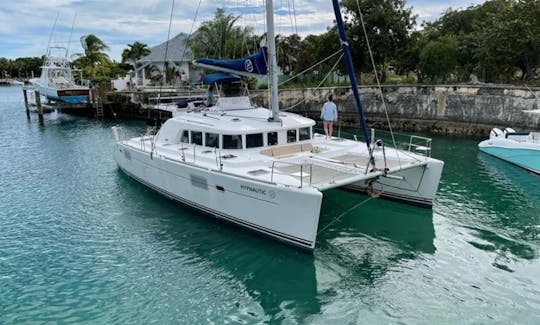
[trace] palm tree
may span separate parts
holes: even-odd
[[[218,7],[213,20],[203,22],[195,34],[188,44],[193,51],[196,57],[206,57],[229,58],[240,57],[246,54],[245,48],[249,45],[247,41],[251,39],[252,29],[248,27],[243,27],[235,26],[240,16],[235,16],[231,14],[225,14],[224,9]]]
[[[124,49],[122,53],[122,63],[127,63],[132,65],[135,66],[136,61],[145,56],[150,55],[151,51],[148,47],[148,45],[137,41],[132,44],[127,44],[128,48]]]
[[[109,60],[108,54],[102,52],[110,49],[103,41],[93,34],[88,35],[83,35],[80,40],[82,47],[84,50],[84,54],[74,54],[79,57],[76,61],[80,64],[85,67],[89,67],[94,68],[98,64],[103,63]]]

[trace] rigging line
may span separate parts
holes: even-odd
[[[297,36],[298,34],[298,27],[296,17],[295,2],[294,0],[290,0],[292,3],[293,12],[294,22],[294,31]]]
[[[56,17],[50,34],[46,51],[47,55],[51,54],[50,53],[50,46],[52,37],[57,23],[59,17],[59,13],[57,11],[57,15]]]
[[[344,216],[353,210],[368,202],[369,201],[375,197],[373,197],[371,196],[366,199],[360,202],[352,207],[348,209],[342,213],[337,217],[329,223],[324,227],[317,232],[317,235],[321,234],[324,231],[341,219]]]
[[[374,71],[374,73],[381,98],[383,105],[387,122],[391,136],[394,148],[398,149],[397,147],[389,117],[387,108],[379,78],[376,67],[372,51],[367,32],[364,21],[362,12],[359,4],[359,0],[356,0],[356,2],[361,22],[363,31],[366,39],[366,42],[370,56],[371,61]],[[399,152],[397,152],[398,163],[401,165],[400,157],[399,156]]]
[[[343,53],[338,59],[334,65],[320,83],[314,88],[316,89],[320,88],[325,81],[327,80],[330,75],[335,69],[337,65],[341,60],[343,57]],[[299,105],[307,100],[305,97],[302,100],[292,106],[291,106],[287,108],[281,109],[281,111],[287,111],[292,109]]]
[[[290,22],[291,26],[291,31],[294,35],[295,33],[295,19],[294,14],[292,9],[291,11],[291,0],[288,0],[287,2],[288,6]]]
[[[69,48],[71,41],[72,36],[74,28],[74,26],[76,18],[76,14],[75,13],[73,20],[71,29],[70,34],[68,41],[68,44],[66,50],[65,57],[67,60],[69,49]]]
[[[193,30],[195,25],[196,20],[197,21],[200,8],[200,7],[202,0],[199,0],[193,21],[191,27],[190,32],[186,40],[185,39],[185,44],[183,52],[181,58],[181,62],[183,61],[188,47],[188,44],[193,34]]]
[[[338,54],[342,52],[342,50],[340,49],[326,58],[320,61],[308,68],[302,71],[288,79],[278,84],[280,85],[277,86],[280,86],[302,75],[311,70],[317,66],[327,61]]]
[[[534,97],[538,100],[540,100],[540,99],[528,86],[525,82],[523,83],[524,85]]]
[[[160,85],[158,93],[157,103],[158,107],[160,103],[160,96],[162,92],[164,78],[166,81],[167,69],[168,66],[167,61],[167,57],[170,38],[171,27],[172,25],[173,11],[174,13],[175,0],[172,0],[171,12],[170,14],[169,25],[168,29],[167,40],[165,48],[164,59],[164,75],[162,75],[162,79],[160,81]]]

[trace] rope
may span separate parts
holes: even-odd
[[[278,86],[280,86],[302,75],[311,70],[317,66],[327,61],[331,58],[342,52],[341,49],[340,49],[326,58],[320,61],[308,68],[302,71],[288,79],[278,84]]]
[[[397,147],[390,121],[386,103],[383,94],[382,89],[376,67],[371,47],[365,25],[362,12],[359,4],[359,0],[356,0],[356,2],[363,30],[371,61],[374,71],[374,73],[381,98],[387,122],[391,136],[394,148],[397,149]],[[399,165],[401,166],[400,156],[399,155],[399,151],[396,151],[397,156]]]
[[[315,88],[315,90],[319,89],[321,86],[335,69],[337,65],[341,60],[343,56],[343,54],[342,54],[331,69],[330,70],[319,84]],[[307,100],[305,97],[302,100],[291,106],[290,107],[281,109],[281,111],[287,111],[292,109],[305,102]]]
[[[167,57],[170,38],[171,27],[172,23],[172,19],[174,10],[175,0],[173,0],[172,3],[170,17],[168,30],[167,39],[164,55],[164,74],[160,83],[159,92],[158,90],[157,106],[161,105],[160,104],[160,99],[163,86],[163,78],[166,79],[167,71]]]
[[[371,196],[366,199],[360,202],[352,207],[348,209],[342,213],[332,221],[329,223],[324,227],[317,232],[317,236],[318,235],[320,234],[338,221],[344,216],[348,213],[366,203],[372,199],[375,198]]]
[[[202,0],[199,0],[196,11],[195,16],[192,23],[191,27],[190,32],[185,42],[186,47],[185,45],[181,58],[181,62],[184,60],[185,54],[187,50],[187,45],[189,42],[193,34],[193,30],[199,13],[200,7]]]

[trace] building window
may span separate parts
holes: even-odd
[[[255,134],[250,134],[246,135],[246,148],[262,147],[263,145],[263,135],[262,133],[259,133]]]
[[[193,144],[202,145],[203,141],[202,132],[192,131],[191,132],[191,143]]]
[[[306,127],[304,128],[300,128],[299,131],[299,139],[300,141],[304,140],[308,140],[311,139],[311,129],[310,127]]]
[[[287,143],[292,143],[297,141],[297,135],[296,137],[297,131],[296,129],[289,129],[291,130],[287,130]]]
[[[222,144],[223,149],[242,149],[242,139],[241,135],[223,135],[222,142],[223,140],[223,146]]]
[[[211,147],[218,148],[219,146],[219,135],[215,133],[205,133],[205,146],[207,147]]]
[[[276,132],[269,132],[267,135],[267,145],[270,146],[277,145],[278,143],[278,133]]]

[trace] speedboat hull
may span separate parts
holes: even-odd
[[[516,165],[529,171],[540,174],[540,143],[520,142],[505,138],[496,138],[482,141],[479,145],[479,150],[486,153]]]
[[[74,88],[58,89],[50,87],[45,87],[40,85],[39,90],[40,94],[51,100],[63,102],[71,104],[77,104],[85,102],[88,100],[89,92],[89,88]]]

